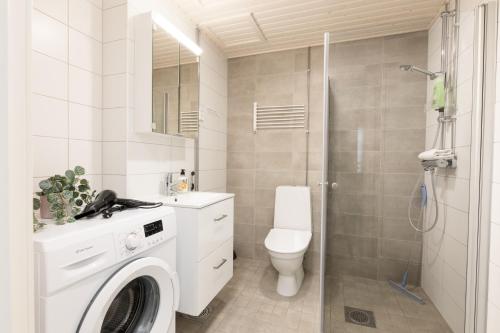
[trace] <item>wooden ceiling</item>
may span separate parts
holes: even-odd
[[[230,58],[247,55],[323,44],[323,32],[330,32],[332,41],[336,42],[369,38],[428,29],[431,23],[438,14],[445,0],[175,0],[177,4],[196,25],[205,33],[209,35]]]

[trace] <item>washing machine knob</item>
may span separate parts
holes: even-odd
[[[128,235],[125,241],[125,245],[127,249],[131,251],[136,249],[136,248],[140,246],[140,243],[141,241],[138,235],[134,233],[132,233]]]

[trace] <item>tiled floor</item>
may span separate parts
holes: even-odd
[[[289,332],[298,333],[319,332],[319,275],[306,274],[302,288],[296,296],[289,298],[278,295],[275,290],[277,275],[273,267],[264,262],[238,258],[234,263],[234,277],[210,305],[212,313],[207,320],[193,320],[177,315],[177,333],[204,332],[231,333],[284,333]]]
[[[387,282],[348,276],[339,279],[332,279],[327,282],[328,287],[327,318],[328,326],[325,332],[344,333],[360,333],[365,332],[382,333],[452,333],[435,307],[429,300],[420,287],[413,291],[426,300],[426,305],[421,305],[395,291],[389,286]],[[359,308],[374,312],[377,329],[351,324],[345,322],[344,306]]]
[[[221,333],[287,333],[299,333],[319,332],[319,275],[307,274],[301,289],[296,296],[289,298],[279,296],[275,290],[277,274],[271,265],[265,262],[239,258],[235,262],[234,277],[210,305],[211,313],[206,319],[188,318],[181,315],[177,315],[177,332],[182,333],[206,332]],[[331,279],[327,281],[329,286],[327,296],[327,322],[326,332],[341,333],[376,332],[385,333],[446,333],[451,332],[433,305],[429,302],[425,305],[420,305],[395,292],[384,282],[352,277],[345,277],[341,279]],[[377,329],[345,323],[343,305],[374,311]],[[422,290],[416,289],[417,293],[424,297]]]

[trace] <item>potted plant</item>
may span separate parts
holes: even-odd
[[[41,181],[39,184],[41,191],[35,194],[39,197],[33,199],[33,207],[34,211],[39,210],[42,218],[54,218],[58,224],[70,223],[75,221],[74,216],[80,212],[84,204],[90,203],[95,196],[95,191],[91,190],[88,180],[81,177],[85,174],[84,168],[80,166],[76,166],[73,170],[67,170],[64,175],[55,175],[47,179]],[[34,215],[34,231],[39,230],[44,224],[38,221]]]

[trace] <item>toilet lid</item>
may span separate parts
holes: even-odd
[[[287,229],[271,229],[265,240],[265,244],[266,248],[272,251],[280,253],[295,253],[300,252],[306,249],[310,242],[312,235],[310,231],[297,230]]]

